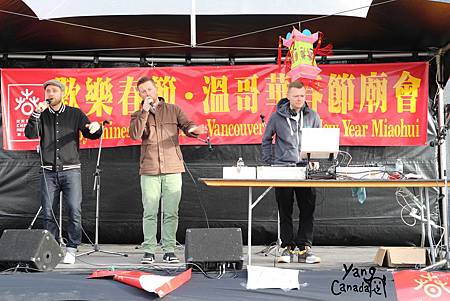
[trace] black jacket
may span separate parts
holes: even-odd
[[[321,127],[321,122],[318,113],[314,111],[305,103],[300,113],[303,117],[303,126],[299,121],[298,124],[289,112],[289,108],[290,104],[288,99],[284,98],[279,101],[277,105],[276,110],[271,116],[266,126],[262,139],[262,160],[268,164],[283,165],[298,163],[301,161],[299,155],[301,136],[301,127],[308,128],[317,128]],[[274,135],[276,136],[275,141],[275,145],[272,145],[272,140]]]
[[[33,112],[29,119],[25,129],[25,137],[32,139],[40,137],[40,149],[42,153],[43,166],[49,166],[55,171],[60,171],[67,167],[80,166],[79,153],[79,140],[81,131],[84,137],[90,139],[98,139],[102,133],[102,127],[95,134],[90,134],[89,129],[85,126],[90,123],[87,116],[78,108],[62,105],[59,111],[55,112],[50,108],[41,113]]]

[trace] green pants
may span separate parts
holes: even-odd
[[[176,241],[176,234],[178,226],[178,210],[181,197],[182,179],[181,173],[165,174],[152,176],[146,175],[141,175],[141,184],[143,208],[144,208],[143,217],[143,227],[144,239],[143,246],[144,252],[153,253],[154,255],[157,244],[156,236],[157,232],[157,218],[160,198],[162,203],[163,216],[162,247],[164,252],[174,252]]]

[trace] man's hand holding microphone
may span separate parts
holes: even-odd
[[[48,108],[51,101],[51,99],[49,99],[44,101],[43,101],[37,104],[37,106],[35,110],[36,112],[41,113],[47,109]]]
[[[90,124],[86,124],[85,128],[89,128],[89,132],[92,134],[96,133],[101,127],[100,123],[96,121],[92,122]]]
[[[188,132],[196,136],[207,133],[207,128],[206,126],[202,124],[202,125],[195,126],[189,129]]]
[[[154,100],[149,96],[148,96],[143,100],[142,109],[147,112],[151,111],[153,112],[155,111],[155,107]]]

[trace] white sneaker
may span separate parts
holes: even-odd
[[[298,252],[298,262],[301,263],[314,264],[319,263],[321,262],[321,258],[313,254],[311,250],[311,247],[307,246],[304,249],[304,250]]]
[[[77,250],[78,249],[74,248],[67,247],[66,249],[66,253],[64,258],[63,261],[64,264],[73,264],[75,263],[75,259],[76,255],[75,255]]]
[[[284,248],[280,256],[277,258],[277,262],[280,263],[291,263],[293,258],[293,252],[289,249],[291,248]]]

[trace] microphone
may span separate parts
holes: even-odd
[[[211,141],[209,136],[205,139],[203,139],[199,137],[195,137],[196,139],[201,141],[207,144],[208,145],[208,149],[209,151],[213,151],[214,148],[213,147],[211,144]]]
[[[437,133],[435,138],[429,142],[429,146],[433,147],[438,146],[444,143],[446,138],[447,132],[449,128],[450,125],[448,124],[439,129]]]
[[[156,113],[156,106],[154,100],[149,96],[145,98],[141,103],[141,107],[143,107],[144,102],[148,99],[150,100],[149,103],[150,107],[149,111],[153,114],[155,115]]]
[[[53,99],[46,99],[45,101],[47,104],[51,104],[51,100]]]
[[[112,121],[110,120],[105,120],[102,122],[103,126],[111,124]]]
[[[435,139],[430,141],[429,144],[430,147],[435,147],[440,145],[444,142],[439,138],[438,137],[436,138]]]
[[[206,140],[208,147],[208,149],[210,152],[213,151],[213,148],[211,144],[211,140],[209,136],[208,136]]]
[[[265,126],[265,115],[261,114],[259,115],[261,116],[259,116],[263,125]]]
[[[150,103],[149,103],[153,108],[154,103],[153,99],[149,96],[148,97],[141,101],[141,107],[143,105],[145,100],[148,98],[150,98]]]

